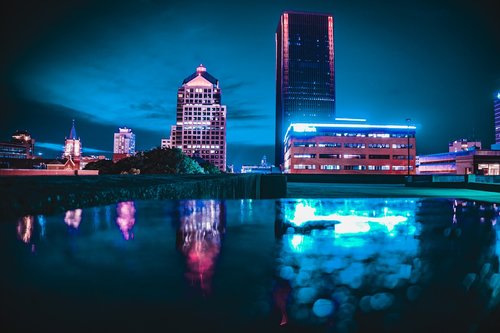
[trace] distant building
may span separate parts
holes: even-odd
[[[333,121],[335,110],[335,81],[334,58],[334,20],[332,15],[328,14],[286,11],[282,14],[276,31],[276,112],[275,163],[278,167],[283,161],[283,141],[286,130],[291,123],[329,123]]]
[[[500,144],[500,93],[499,91],[495,99],[494,100],[494,107],[495,125],[495,142],[496,144]]]
[[[48,171],[55,170],[78,170],[78,168],[75,162],[71,159],[67,159],[62,162],[58,160],[55,160],[46,164],[46,170],[50,170]]]
[[[186,78],[178,90],[177,97],[177,104],[176,125],[171,126],[170,146],[173,148],[179,148],[188,156],[200,158],[219,168],[222,172],[226,170],[226,106],[221,104],[221,90],[219,86],[219,81],[207,72],[204,66],[200,65],[193,74]]]
[[[423,175],[438,174],[446,174],[461,175],[468,174],[491,175],[500,175],[500,151],[488,150],[480,150],[470,149],[454,152],[425,155],[418,156],[417,161],[417,174]]]
[[[495,144],[493,144],[491,148],[494,150],[500,150],[500,92],[498,92],[496,97],[494,99],[494,114],[495,134]]]
[[[7,142],[0,142],[0,158],[26,159],[30,159],[34,157],[34,149],[35,141],[27,131],[21,131],[18,130],[11,136],[11,140]]]
[[[129,157],[135,155],[135,135],[130,128],[119,128],[119,132],[114,134],[113,163],[124,158]]]
[[[80,160],[82,153],[82,147],[80,138],[77,137],[75,126],[75,121],[73,120],[71,129],[69,137],[65,137],[64,151],[62,156],[63,158],[72,160],[74,163],[74,169],[80,169]]]
[[[409,172],[414,175],[416,147],[415,127],[399,125],[375,125],[351,123],[312,124],[310,123],[292,123],[285,134],[285,153],[284,172],[296,174],[392,174],[407,175],[409,163]]]
[[[172,146],[170,140],[171,139],[162,138],[161,140],[161,144],[160,146],[162,149],[167,148],[172,148]]]
[[[264,155],[261,160],[261,161],[260,165],[242,165],[241,169],[241,173],[250,173],[267,174],[272,172],[272,170],[273,166],[268,164],[267,161],[267,157]]]
[[[466,139],[460,139],[449,143],[449,152],[455,152],[471,150],[480,149],[482,148],[481,142],[477,141],[469,141]]]

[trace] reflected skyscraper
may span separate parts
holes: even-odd
[[[292,122],[328,123],[334,120],[335,106],[334,44],[333,37],[333,16],[328,14],[296,12],[288,11],[281,15],[276,34],[276,110],[275,165],[283,163],[283,142],[285,131]]]
[[[215,268],[215,264],[220,252],[222,235],[224,234],[226,221],[224,204],[219,201],[211,200],[202,201],[196,200],[189,200],[181,203],[179,212],[180,214],[180,224],[176,235],[177,248],[185,255],[187,266],[186,278],[195,286],[199,285],[200,289],[204,292],[210,292],[211,288],[211,283]]]
[[[116,222],[120,229],[122,233],[125,240],[129,240],[134,238],[134,233],[133,235],[132,229],[135,223],[135,211],[136,213],[135,205],[133,201],[129,201],[125,202],[121,202],[117,204],[117,217]]]
[[[18,220],[17,229],[17,234],[19,239],[23,242],[27,244],[30,242],[33,233],[34,223],[34,217],[30,215],[25,215],[27,216],[24,216]]]
[[[72,228],[77,229],[78,229],[81,222],[82,216],[82,209],[77,209],[73,210],[69,210],[65,212],[64,220],[65,224]]]

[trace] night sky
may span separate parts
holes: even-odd
[[[275,31],[281,12],[288,10],[327,12],[334,14],[337,116],[366,118],[372,124],[404,124],[409,117],[417,127],[417,154],[426,154],[447,151],[447,142],[461,138],[476,138],[487,149],[494,139],[493,114],[493,98],[500,86],[500,21],[493,1],[483,0],[468,1],[348,0],[160,1],[134,0],[100,1],[11,0],[1,11],[2,51],[0,55],[0,109],[2,113],[0,124],[0,140],[7,140],[16,129],[27,129],[37,141],[36,149],[47,157],[60,156],[65,136],[69,134],[72,119],[76,119],[77,133],[82,139],[85,154],[111,153],[114,133],[120,125],[135,130],[138,150],[146,150],[160,145],[160,139],[169,135],[170,125],[174,124],[177,88],[202,62],[210,74],[219,79],[222,90],[222,101],[228,108],[227,135],[228,150],[227,161],[239,170],[240,164],[257,164],[265,153],[271,162],[273,155],[275,103]]]

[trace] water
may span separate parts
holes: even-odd
[[[0,332],[173,331],[233,332],[237,331],[398,332],[446,331],[461,332],[491,332],[499,329],[500,279],[499,270],[500,228],[497,222],[500,211],[496,204],[457,200],[433,199],[372,199],[233,200],[139,201],[71,211],[55,216],[27,216],[0,224]]]

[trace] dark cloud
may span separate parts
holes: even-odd
[[[166,108],[162,105],[150,102],[142,102],[144,103],[136,104],[132,104],[131,103],[130,108],[135,110],[150,111],[155,111],[158,113],[152,112],[148,113],[154,117],[161,114],[162,114],[164,118],[167,112]]]
[[[222,81],[227,83],[220,84],[223,92],[223,94],[229,94],[236,90],[236,91],[241,89],[248,85],[248,82],[240,81],[236,82],[226,81]]]

